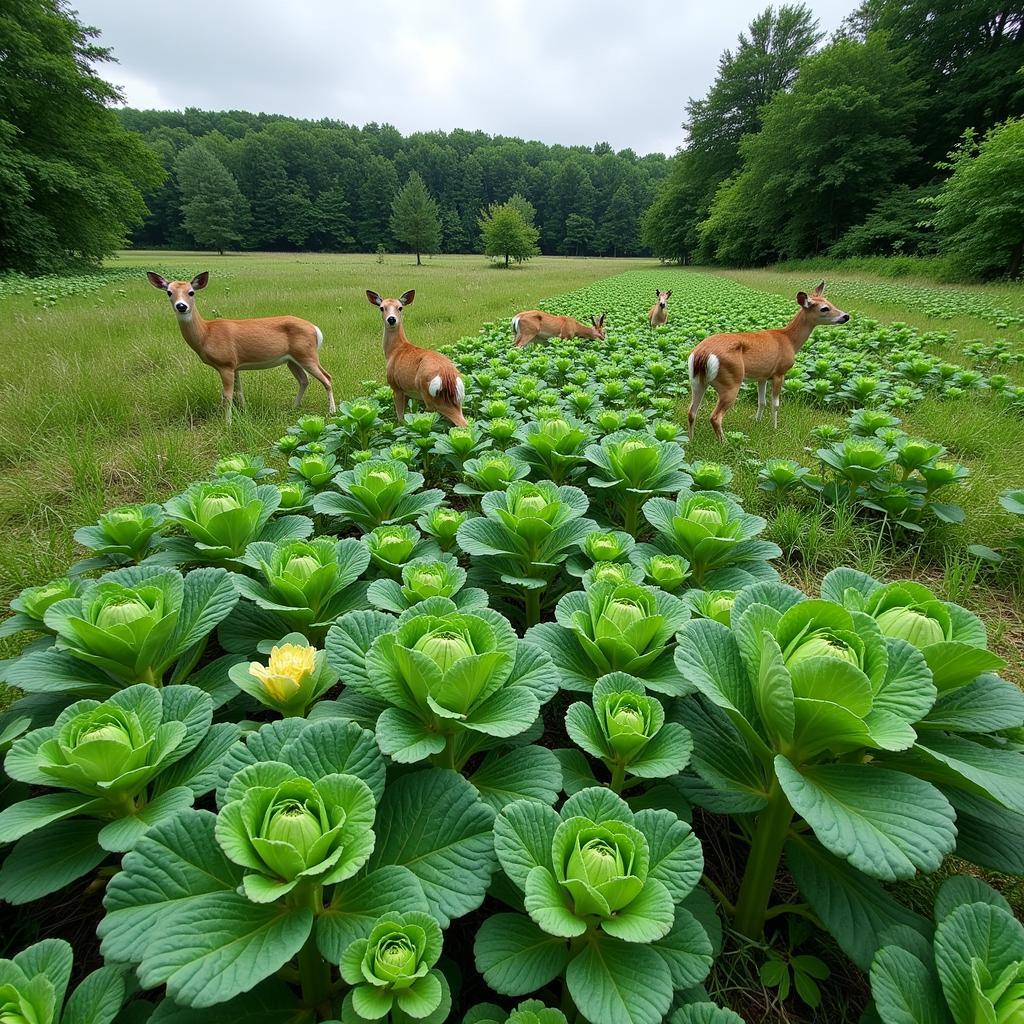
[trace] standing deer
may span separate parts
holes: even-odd
[[[688,433],[692,441],[697,410],[708,386],[713,387],[719,398],[710,420],[718,439],[723,440],[722,420],[734,403],[741,384],[747,376],[757,381],[758,403],[755,419],[760,419],[765,408],[767,383],[772,382],[772,426],[777,427],[780,396],[786,373],[792,368],[796,356],[816,326],[827,324],[846,324],[851,316],[824,301],[825,285],[823,280],[810,295],[800,290],[796,298],[799,310],[785,328],[750,332],[717,334],[707,337],[696,346],[689,358],[689,373],[692,395],[688,416]]]
[[[402,422],[408,397],[420,400],[427,409],[438,412],[456,426],[466,426],[461,408],[465,392],[464,383],[452,361],[440,353],[412,345],[405,334],[402,321],[402,310],[414,301],[415,291],[409,290],[396,299],[385,299],[375,292],[367,289],[366,294],[369,302],[380,309],[384,324],[383,347],[386,363],[386,379],[393,392],[396,418]]]
[[[244,409],[244,398],[239,371],[274,367],[285,364],[299,383],[295,403],[298,408],[308,384],[308,373],[320,381],[327,392],[329,411],[332,415],[336,410],[331,377],[319,362],[319,350],[324,338],[321,329],[310,322],[293,316],[281,316],[247,319],[217,319],[206,321],[200,316],[194,300],[195,291],[207,287],[209,272],[202,272],[190,281],[168,281],[154,272],[146,272],[150,283],[168,294],[183,338],[203,362],[217,370],[222,380],[222,400],[226,410],[226,423],[231,424],[233,402],[237,400],[240,409]]]
[[[599,318],[591,317],[592,326],[588,326],[571,317],[552,315],[539,310],[531,310],[518,313],[512,319],[516,347],[525,347],[537,339],[556,337],[564,340],[571,339],[605,340],[604,326],[606,314],[602,314]]]
[[[650,308],[648,316],[650,326],[652,329],[657,326],[665,324],[668,318],[667,307],[667,302],[673,292],[670,290],[663,292],[656,288],[657,302]]]

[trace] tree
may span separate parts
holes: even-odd
[[[392,162],[382,155],[373,155],[366,161],[364,177],[358,195],[358,213],[355,220],[357,241],[363,251],[376,251],[381,244],[386,247],[391,240],[388,226],[393,202],[399,188],[399,179]]]
[[[112,59],[109,49],[97,45],[98,31],[82,25],[62,0],[5,0],[0,17],[0,268],[37,272],[56,270],[73,260],[97,261],[125,243],[128,232],[141,225],[146,211],[142,192],[156,187],[165,176],[158,158],[137,135],[126,130],[110,106],[121,98],[117,89],[100,78],[94,66]]]
[[[540,253],[537,243],[539,232],[533,223],[534,209],[521,195],[516,194],[504,203],[490,205],[481,215],[478,222],[485,254],[492,259],[504,259],[504,266],[508,267],[511,258],[520,263]]]
[[[596,227],[592,218],[571,212],[566,218],[563,245],[566,252],[576,256],[583,255],[589,248],[593,242],[596,232]]]
[[[185,228],[199,245],[217,249],[221,254],[226,248],[240,244],[248,221],[248,207],[233,176],[203,143],[195,143],[179,154],[175,164],[175,173],[182,198],[182,211]]]
[[[940,238],[941,251],[947,255],[955,269],[968,276],[993,277],[1002,274],[1015,278],[1020,275],[1024,258],[1024,119],[1013,119],[990,130],[979,144],[971,131],[966,133],[964,142],[951,158],[952,173],[933,202],[936,210],[934,222]]]
[[[637,243],[637,214],[631,193],[626,185],[621,185],[615,192],[605,214],[601,228],[601,251],[616,256],[636,253]]]
[[[421,264],[421,253],[432,254],[438,252],[441,244],[441,224],[438,206],[429,193],[423,180],[416,171],[411,171],[405,185],[393,200],[390,224],[392,233],[398,241],[406,244],[416,255],[417,266]]]
[[[314,208],[314,228],[313,238],[321,246],[329,251],[342,251],[353,243],[351,218],[344,190],[340,184],[335,184],[322,191],[317,197]]]

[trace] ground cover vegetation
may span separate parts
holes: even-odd
[[[756,327],[788,316],[794,301],[713,276],[674,271],[671,321],[652,331],[645,309],[665,271],[629,271],[545,301],[557,313],[608,311],[609,340],[584,347],[556,340],[514,351],[508,321],[489,323],[448,349],[466,378],[469,427],[452,428],[419,409],[394,422],[389,390],[372,381],[332,417],[306,413],[262,450],[229,451],[175,496],[108,509],[76,533],[80,557],[66,575],[23,590],[3,628],[19,646],[0,671],[16,699],[6,713],[0,899],[32,911],[2,969],[3,1010],[15,1021],[412,1020],[632,1024],[777,1020],[1013,1020],[1023,1008],[1019,880],[1024,871],[1024,709],[1018,652],[951,592],[956,572],[934,572],[936,552],[955,549],[989,592],[1020,603],[1020,528],[1019,459],[1003,447],[1004,475],[924,434],[921,409],[972,405],[1013,444],[1021,367],[975,355],[947,363],[948,335],[863,318],[814,334],[790,377],[782,405],[810,451],[756,458],[758,424],[713,445],[707,424],[691,447],[677,425],[689,348],[712,329]],[[847,521],[847,547],[809,553],[815,516],[826,533]],[[983,562],[968,546],[984,542],[1001,561]]]

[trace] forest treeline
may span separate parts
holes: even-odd
[[[188,109],[182,112],[119,110],[122,125],[146,139],[167,173],[164,182],[144,196],[150,212],[133,240],[139,245],[180,247],[193,241],[180,213],[187,200],[178,171],[183,155],[198,145],[219,162],[238,186],[240,248],[284,250],[371,251],[401,247],[390,226],[393,201],[414,171],[420,176],[438,209],[441,253],[479,252],[481,210],[519,194],[532,204],[540,249],[545,254],[633,255],[641,251],[640,220],[669,168],[664,154],[640,157],[630,149],[616,152],[605,142],[591,147],[568,147],[490,135],[478,131],[426,132],[404,135],[391,125],[371,124],[357,127],[330,120],[314,121],[238,111],[216,112]]]
[[[120,94],[99,73],[112,55],[63,0],[4,0],[0,22],[0,269],[39,272],[100,259],[122,245],[332,251],[483,252],[500,261],[528,259],[533,254],[630,255],[652,252],[666,261],[752,265],[811,257],[937,257],[961,277],[1019,276],[1024,256],[1024,6],[1011,0],[866,0],[827,38],[809,6],[799,3],[768,7],[723,55],[708,94],[686,101],[678,152],[672,156],[615,151],[607,144],[569,147],[469,131],[402,133],[387,124],[354,125],[234,111],[119,109]]]
[[[943,256],[961,276],[1019,275],[1024,247],[1024,82],[1024,5],[1004,0],[865,0],[827,41],[809,6],[789,3],[763,12],[721,57],[715,80],[705,96],[687,102],[681,151],[673,158],[671,172],[645,216],[644,239],[661,258],[693,263],[756,264],[815,256]]]

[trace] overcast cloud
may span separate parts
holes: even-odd
[[[389,122],[402,131],[469,129],[564,144],[610,143],[615,149],[672,153],[682,140],[680,126],[687,97],[704,94],[713,78],[719,57],[767,0],[633,0],[629,4],[607,0],[378,0],[357,4],[338,0],[211,0],[161,5],[129,0],[74,0],[82,20],[99,28],[120,62],[104,69],[105,76],[121,86],[131,107],[240,109],[314,118],[328,117],[350,123]],[[835,29],[856,0],[819,0],[813,6],[826,32]]]

